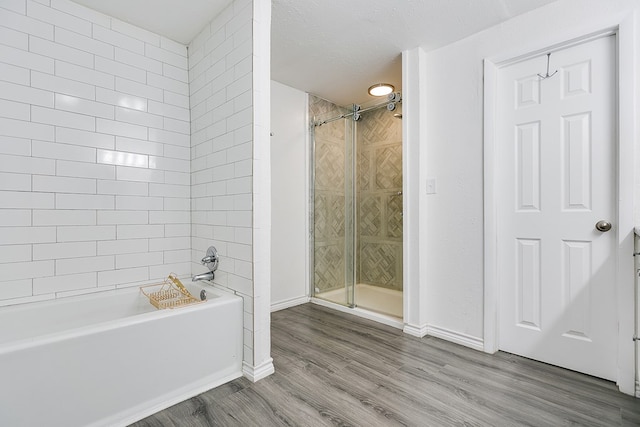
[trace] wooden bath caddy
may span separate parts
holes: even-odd
[[[141,292],[147,297],[152,305],[159,309],[176,308],[203,302],[193,296],[181,282],[173,272],[160,284],[153,284],[140,287]]]

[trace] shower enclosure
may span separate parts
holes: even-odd
[[[388,102],[376,107],[346,109],[314,96],[309,96],[312,144],[311,210],[313,227],[311,254],[313,297],[352,308],[358,308],[399,319],[403,317],[402,277],[402,136],[400,94],[396,94],[395,102]]]

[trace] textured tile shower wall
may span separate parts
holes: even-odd
[[[338,120],[315,128],[315,160],[314,171],[315,175],[314,224],[314,286],[322,292],[343,287],[345,286],[345,135],[345,120]],[[334,104],[314,96],[309,96],[310,117],[315,117],[319,120],[331,118],[346,112]]]
[[[402,122],[384,107],[362,114],[362,119],[357,122],[356,131],[356,234],[355,265],[356,283],[363,283],[402,291]],[[338,120],[315,128],[315,147],[314,266],[314,285],[321,292],[344,287],[348,259],[345,247],[345,211],[345,186],[351,172],[346,170],[346,160],[347,128],[344,120]],[[345,110],[325,100],[310,95],[309,100],[311,116],[321,120],[341,115]]]
[[[186,48],[182,45],[65,0],[2,0],[0,8],[0,304],[31,301],[113,288],[117,285],[141,283],[161,278],[171,271],[183,275],[190,273],[190,116]]]
[[[402,122],[384,107],[363,113],[362,118],[357,124],[357,178],[357,247],[356,266],[357,282],[400,290],[402,290],[402,209],[403,205],[402,190]]]

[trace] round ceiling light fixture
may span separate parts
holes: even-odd
[[[388,95],[390,93],[394,91],[394,86],[390,84],[386,83],[380,83],[372,85],[368,90],[368,93],[372,96],[376,96],[376,97]]]

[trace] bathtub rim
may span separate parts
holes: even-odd
[[[215,299],[208,299],[200,303],[172,309],[158,309],[147,312],[72,328],[7,342],[0,344],[0,356],[5,354],[55,342],[67,340],[89,335],[93,333],[114,330],[122,327],[150,322],[157,318],[175,316],[194,311],[210,309],[214,306],[225,304],[237,299],[243,299],[239,296],[212,286],[204,284],[190,284],[190,286],[206,290],[209,295],[215,295]],[[124,288],[49,300],[28,304],[22,304],[0,307],[1,311],[18,311],[24,309],[33,309],[35,305],[53,305],[62,301],[68,302],[73,301],[81,302],[85,300],[100,299],[107,294],[111,296],[141,293],[139,285]]]

